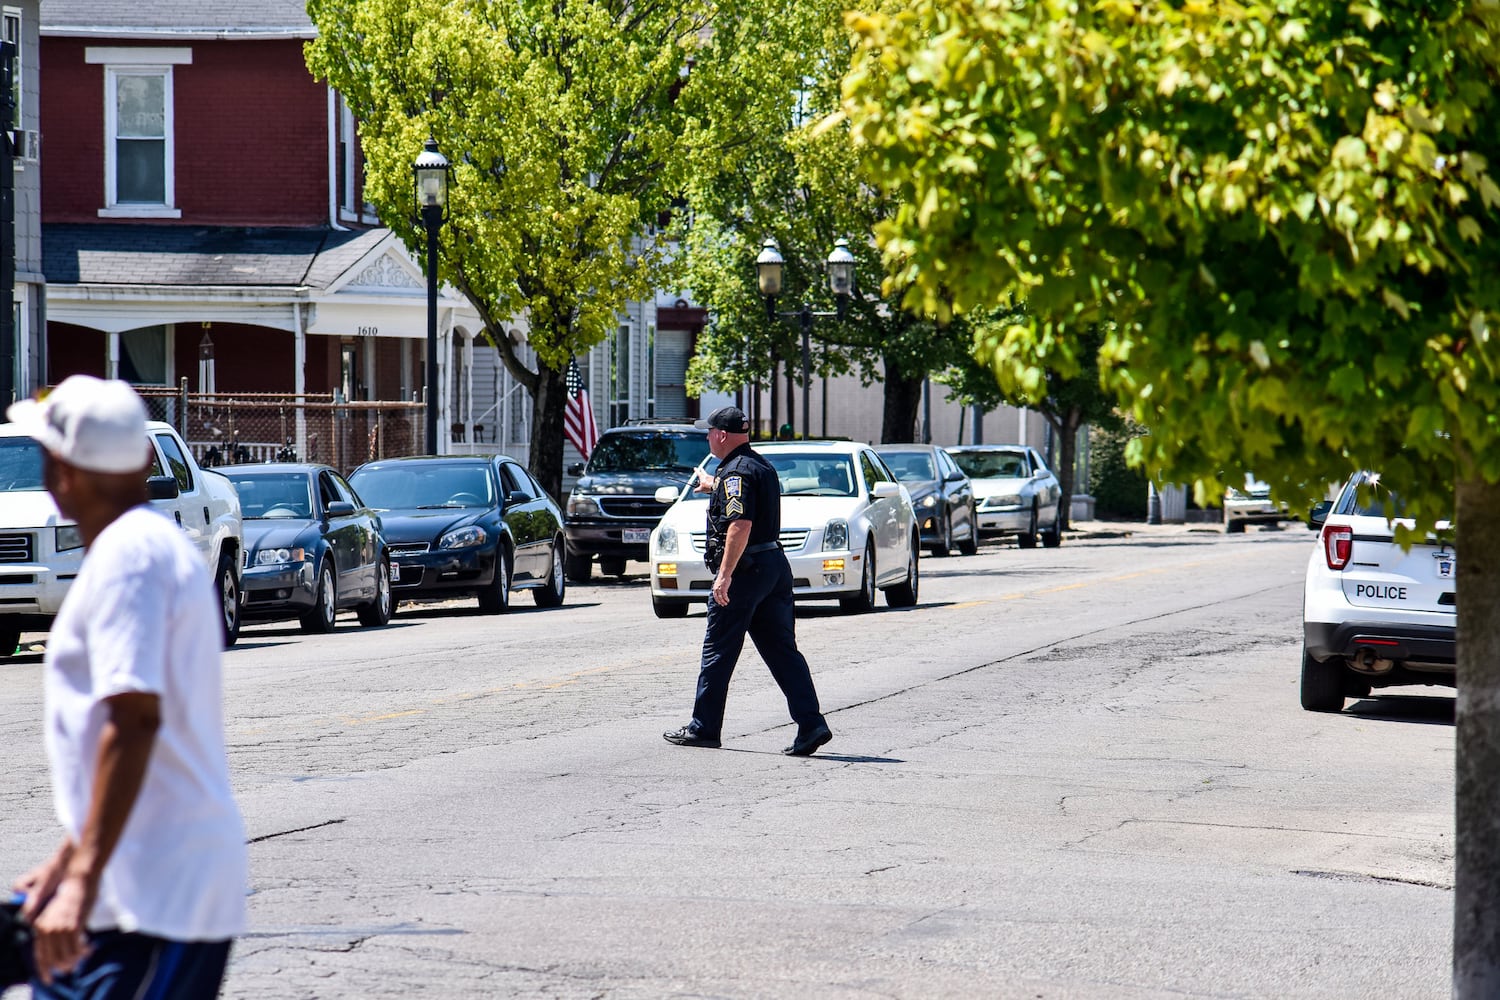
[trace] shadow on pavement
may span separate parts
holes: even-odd
[[[731,752],[778,757],[792,760],[825,761],[844,763],[897,764],[905,763],[905,759],[862,755],[842,754],[819,752],[807,757],[789,757],[777,750],[763,750],[726,746],[722,750]]]
[[[1377,695],[1352,701],[1346,708],[1346,714],[1366,719],[1429,725],[1454,725],[1456,699],[1450,696],[1421,695],[1407,696]]]

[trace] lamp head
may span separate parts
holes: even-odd
[[[447,202],[447,188],[450,163],[439,151],[435,139],[430,137],[425,141],[423,151],[416,159],[413,165],[416,203],[419,209],[445,209]]]
[[[855,257],[849,249],[847,240],[841,238],[836,241],[833,251],[829,255],[826,262],[830,289],[834,295],[842,299],[849,297],[853,292]]]
[[[768,298],[778,296],[782,290],[784,260],[774,239],[767,238],[764,243],[761,251],[755,260],[759,293]]]

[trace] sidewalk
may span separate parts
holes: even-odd
[[[1064,539],[1090,540],[1137,537],[1170,537],[1191,534],[1224,534],[1224,525],[1207,522],[1150,524],[1144,521],[1087,520],[1072,522],[1064,533]]]

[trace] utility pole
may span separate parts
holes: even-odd
[[[12,42],[0,41],[0,124],[4,124],[0,131],[0,408],[16,399],[15,373],[16,347],[15,303],[16,245],[14,170],[15,150],[14,134],[16,110],[13,102],[16,47]]]

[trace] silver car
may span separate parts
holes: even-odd
[[[946,449],[972,482],[976,501],[976,514],[981,535],[1015,535],[1021,548],[1034,548],[1038,539],[1048,548],[1060,546],[1062,540],[1061,489],[1058,479],[1035,449],[1021,445],[972,445]]]

